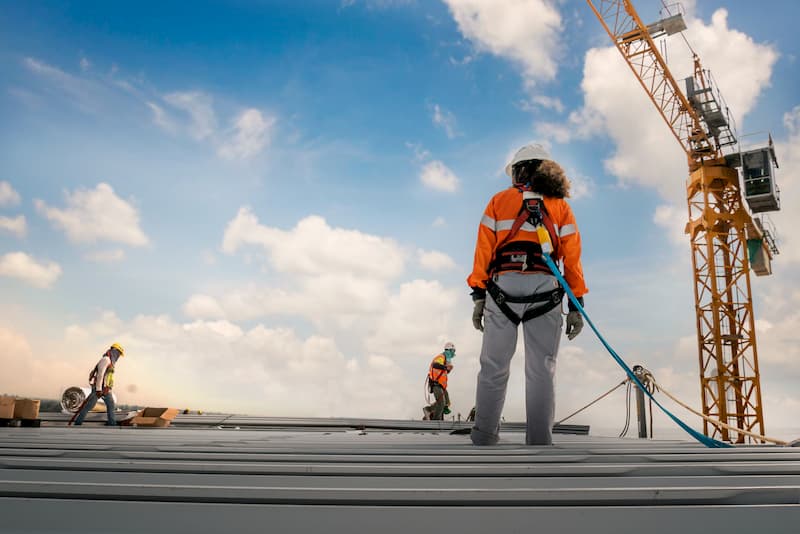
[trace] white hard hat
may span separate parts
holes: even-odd
[[[506,165],[505,170],[506,174],[510,177],[512,177],[512,167],[517,163],[530,160],[552,160],[552,159],[549,153],[541,144],[533,143],[524,146],[517,151],[510,162]]]
[[[447,342],[444,346],[444,350],[455,350],[455,345],[451,342]]]

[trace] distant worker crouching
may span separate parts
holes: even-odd
[[[435,402],[432,404],[423,408],[424,414],[424,419],[437,420],[443,420],[444,413],[449,413],[450,399],[447,391],[448,377],[453,368],[452,360],[455,356],[455,347],[453,343],[449,342],[445,344],[443,352],[434,357],[430,365],[429,371],[427,379],[428,391],[434,395]]]
[[[89,375],[89,382],[92,387],[92,391],[84,403],[75,421],[74,425],[81,425],[87,415],[94,407],[99,399],[102,398],[106,406],[107,414],[107,426],[114,426],[117,424],[114,416],[115,404],[111,391],[113,387],[115,367],[118,359],[124,355],[124,350],[119,344],[114,343],[105,353],[98,362]]]
[[[581,304],[587,291],[581,265],[581,240],[573,213],[565,198],[569,196],[569,183],[562,169],[541,145],[531,144],[520,148],[505,169],[512,178],[513,186],[494,195],[486,208],[479,227],[473,269],[467,280],[474,301],[473,322],[476,329],[483,331],[476,399],[475,423],[470,437],[475,445],[497,444],[501,416],[506,394],[510,364],[517,344],[518,326],[522,322],[525,348],[526,404],[526,445],[551,445],[555,403],[554,378],[562,323],[561,306],[564,291],[542,258],[542,253],[549,253],[555,263],[562,262],[564,278]],[[569,301],[566,334],[571,341],[583,328],[582,316]]]

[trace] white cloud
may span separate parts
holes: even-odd
[[[667,200],[679,206],[685,200],[684,180],[687,174],[685,154],[615,47],[588,50],[586,54],[582,87],[584,94],[584,108],[571,113],[566,125],[547,124],[539,127],[539,133],[549,134],[560,144],[573,139],[584,139],[605,131],[615,143],[615,152],[605,163],[606,169],[624,183],[631,183],[654,188]],[[704,67],[712,70],[718,85],[738,125],[743,124],[742,117],[752,109],[759,94],[768,86],[773,64],[778,57],[773,45],[755,43],[748,35],[727,26],[727,10],[719,9],[713,14],[710,25],[690,16],[687,20],[688,30],[686,34],[703,62]],[[693,73],[692,57],[679,35],[668,39],[670,70],[678,81]]]
[[[86,57],[82,57],[80,60],[79,65],[82,71],[87,71],[91,68],[92,64],[91,63]]]
[[[434,219],[434,220],[432,224],[433,227],[442,227],[446,225],[446,221],[444,217],[440,216],[439,216]]]
[[[530,0],[523,2],[516,0],[445,0],[462,34],[475,44],[477,48],[511,60],[522,68],[521,74],[527,85],[531,86],[540,81],[548,81],[554,79],[557,71],[557,55],[561,46],[562,19],[560,14],[554,3],[544,0]]]
[[[781,211],[768,214],[770,218],[774,223],[780,250],[780,255],[775,258],[773,267],[775,272],[796,271],[790,267],[800,263],[800,236],[792,230],[800,227],[800,212],[797,208],[800,204],[800,105],[784,114],[784,124],[789,135],[787,139],[776,142],[775,149],[780,168],[776,170],[776,183],[780,189]],[[796,287],[791,284],[800,284],[800,280],[791,279],[783,282],[788,287]]]
[[[225,313],[217,300],[213,297],[206,295],[194,295],[183,305],[183,311],[188,317],[205,319],[212,318],[217,319],[225,317]]]
[[[24,237],[27,231],[26,218],[22,215],[13,218],[2,216],[0,216],[0,231],[5,231],[20,238]]]
[[[20,203],[20,196],[13,188],[9,182],[4,181],[0,181],[0,206],[11,206],[16,205]]]
[[[174,121],[169,117],[167,113],[162,107],[155,103],[147,100],[146,104],[153,114],[153,121],[156,125],[170,133],[174,133],[177,131],[177,127]]]
[[[420,265],[426,269],[433,271],[443,271],[452,269],[456,267],[454,260],[446,254],[438,251],[427,251],[420,249],[417,250],[417,255]]]
[[[312,276],[318,276],[330,273],[348,273],[354,276],[364,276],[383,280],[394,278],[402,272],[404,265],[404,253],[393,240],[367,234],[358,231],[330,227],[322,217],[311,215],[299,221],[295,227],[288,231],[262,225],[250,208],[243,207],[226,227],[222,247],[223,251],[230,254],[247,245],[258,245],[268,253],[271,265],[279,272]]]
[[[35,202],[37,210],[58,228],[64,231],[71,241],[79,243],[93,243],[99,241],[110,241],[135,246],[145,246],[150,241],[140,228],[138,211],[134,206],[117,196],[110,185],[101,182],[95,189],[85,190],[79,189],[72,193],[65,192],[67,207],[63,209],[48,206],[38,198]]]
[[[163,97],[165,101],[175,108],[183,111],[189,115],[191,122],[188,128],[188,132],[195,140],[202,140],[210,137],[216,132],[216,116],[213,109],[211,96],[205,93],[198,91],[188,91],[184,92],[175,92],[168,94]]]
[[[553,110],[559,113],[563,112],[565,108],[563,102],[559,98],[555,97],[551,97],[544,95],[535,95],[531,97],[531,102],[535,104],[544,108]]]
[[[246,159],[256,155],[260,152],[269,144],[272,131],[276,121],[275,117],[264,117],[260,111],[252,108],[242,112],[235,120],[233,129],[234,133],[218,148],[218,154],[225,159]]]
[[[374,353],[393,354],[398,362],[404,354],[406,358],[416,359],[421,355],[435,355],[436,350],[451,338],[455,339],[464,338],[456,335],[456,328],[452,311],[458,301],[458,290],[444,287],[437,281],[414,280],[401,285],[400,290],[385,301],[377,325],[365,341],[367,350]],[[421,362],[420,368],[424,368],[430,361]]]
[[[60,266],[54,262],[40,263],[30,256],[22,252],[11,252],[0,257],[0,276],[5,276],[18,279],[35,287],[42,288],[49,288],[60,276],[62,271]]]
[[[87,81],[69,74],[58,68],[34,58],[26,57],[23,61],[24,66],[29,70],[39,76],[56,86],[73,98],[80,104],[87,104],[91,98],[91,94],[95,88],[93,84]]]
[[[459,186],[459,179],[445,164],[438,160],[434,160],[425,164],[422,169],[420,175],[420,181],[428,188],[440,191],[449,192],[454,192],[458,190]]]
[[[663,228],[672,243],[677,246],[684,246],[688,243],[688,238],[685,232],[685,227],[688,219],[687,210],[684,206],[682,209],[675,205],[668,205],[664,204],[657,207],[653,217],[653,222],[657,225]]]
[[[53,351],[37,336],[33,344],[21,334],[0,327],[0,365],[15,372],[0,375],[2,390],[25,395],[52,395],[55,388],[83,384],[87,368],[93,365],[111,339],[126,347],[126,358],[118,363],[115,386],[119,402],[266,415],[375,417],[378,413],[396,417],[406,417],[418,411],[419,393],[417,375],[412,382],[395,357],[389,357],[383,352],[367,353],[361,358],[346,357],[333,338],[318,335],[300,336],[289,328],[271,328],[260,324],[248,329],[224,320],[179,323],[166,316],[138,316],[130,321],[122,321],[111,312],[87,325],[71,325],[64,329],[63,339],[52,339],[52,345],[59,347],[57,359],[48,357]],[[306,395],[294,395],[294,384],[302,384]],[[31,383],[30,376],[37,376],[35,383]]]
[[[443,128],[448,138],[452,139],[458,135],[456,127],[456,118],[453,113],[440,107],[438,104],[433,104],[433,115],[432,119],[435,125]]]
[[[99,263],[113,263],[122,261],[125,257],[125,251],[121,249],[112,249],[110,250],[94,251],[85,255],[85,258],[91,261]]]

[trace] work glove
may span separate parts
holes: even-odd
[[[566,328],[565,332],[569,340],[574,339],[581,331],[583,327],[583,320],[580,312],[576,311],[569,311],[566,320]]]
[[[485,299],[478,299],[474,301],[474,308],[472,316],[472,321],[475,328],[483,333],[484,328],[482,318],[483,320],[483,315],[485,303]]]

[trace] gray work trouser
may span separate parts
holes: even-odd
[[[526,445],[552,445],[552,429],[555,407],[554,379],[562,322],[561,305],[548,312],[521,324],[524,336],[526,392]],[[517,326],[506,317],[492,297],[487,295],[484,313],[484,330],[477,387],[475,425],[471,433],[472,442],[476,445],[492,445],[497,443],[501,415],[505,400],[511,360],[517,344]],[[554,276],[543,273],[529,274],[511,272],[499,275],[496,279],[497,285],[510,296],[525,296],[551,291],[559,286]],[[509,303],[510,308],[520,317],[528,309],[539,307],[547,303]]]

